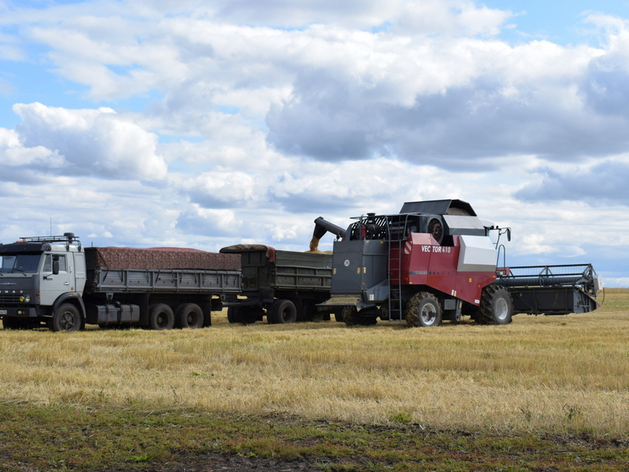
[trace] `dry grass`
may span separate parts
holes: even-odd
[[[509,326],[444,325],[433,329],[408,329],[402,324],[380,323],[374,327],[349,329],[334,322],[282,325],[231,326],[223,315],[216,316],[212,329],[159,332],[139,330],[96,330],[67,334],[44,331],[0,331],[0,400],[50,405],[68,404],[81,408],[192,408],[241,414],[289,413],[307,417],[366,423],[411,422],[438,428],[540,430],[556,433],[582,431],[601,436],[626,437],[629,432],[629,289],[608,290],[605,307],[592,314],[561,317],[516,316]]]

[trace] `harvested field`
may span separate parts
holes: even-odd
[[[230,325],[223,314],[216,315],[211,329],[158,332],[139,330],[92,330],[69,334],[40,331],[0,331],[1,381],[0,401],[5,405],[19,404],[45,411],[71,410],[77,412],[171,412],[201,412],[226,418],[301,418],[304,422],[392,428],[413,428],[417,431],[457,431],[494,437],[517,436],[576,438],[625,444],[629,436],[629,316],[629,289],[607,290],[605,306],[592,314],[557,317],[516,316],[508,326],[479,326],[466,322],[429,329],[407,329],[403,323],[380,323],[373,327],[349,328],[333,322],[286,325]]]

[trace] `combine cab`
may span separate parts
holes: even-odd
[[[552,277],[532,281],[530,276],[519,276],[523,268],[497,269],[498,249],[501,234],[510,237],[510,230],[493,227],[485,227],[469,204],[459,199],[404,203],[399,215],[369,215],[358,218],[346,231],[320,218],[316,219],[314,242],[329,230],[338,236],[334,244],[331,298],[324,305],[341,306],[344,321],[349,325],[376,323],[378,318],[385,320],[405,320],[410,326],[437,326],[444,320],[458,321],[467,314],[479,324],[509,324],[513,314],[522,312],[554,314],[591,311],[597,307],[594,297],[598,288],[594,271],[583,271],[583,277],[567,276],[551,281]],[[498,242],[494,243],[489,236],[490,231],[496,231]],[[554,297],[564,297],[565,303],[554,303]]]

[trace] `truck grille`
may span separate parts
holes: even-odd
[[[9,303],[19,303],[20,301],[19,299],[20,295],[18,294],[4,294],[0,293],[0,303],[4,304]]]

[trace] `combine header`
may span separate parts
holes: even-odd
[[[319,239],[328,231],[338,235],[334,244],[331,298],[324,304],[342,308],[342,316],[347,325],[374,324],[378,320],[405,320],[410,326],[437,326],[444,320],[459,321],[462,315],[468,315],[479,324],[508,324],[516,313],[549,314],[584,313],[598,308],[595,298],[601,284],[591,265],[497,268],[501,236],[506,235],[510,240],[510,229],[484,226],[469,203],[459,200],[439,200],[405,203],[399,214],[391,215],[368,214],[360,217],[345,230],[321,218],[317,218],[311,247],[316,249]],[[495,244],[489,236],[493,231],[496,236]]]

